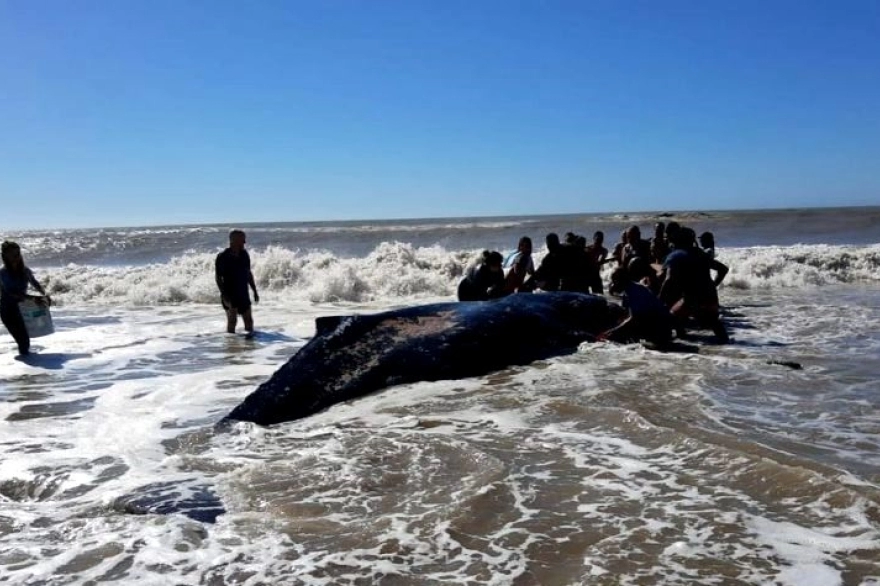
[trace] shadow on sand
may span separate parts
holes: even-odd
[[[299,341],[300,339],[276,332],[271,332],[257,331],[254,336],[254,340],[265,342],[290,342]]]
[[[89,357],[93,355],[89,353],[68,354],[64,353],[32,353],[27,355],[14,357],[16,360],[34,367],[53,370],[58,370],[63,368],[66,362],[73,360]]]
[[[303,338],[292,337],[282,333],[277,332],[257,331],[252,334],[247,334],[243,332],[238,332],[235,334],[228,334],[228,340],[238,340],[262,342],[272,343],[273,342],[294,342],[303,341]]]

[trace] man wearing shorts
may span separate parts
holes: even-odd
[[[249,255],[245,248],[246,237],[244,231],[236,229],[231,231],[229,235],[229,247],[217,255],[215,263],[215,279],[221,294],[221,303],[227,314],[227,333],[234,333],[236,328],[238,316],[241,314],[248,337],[253,335],[254,331],[250,297],[248,287],[254,292],[254,303],[259,303],[259,297],[252,272]]]

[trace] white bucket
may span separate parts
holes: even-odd
[[[54,333],[54,327],[50,311],[47,306],[39,305],[31,298],[19,303],[20,310],[26,328],[28,333],[31,338],[36,338],[48,335]]]

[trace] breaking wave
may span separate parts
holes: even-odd
[[[458,281],[469,264],[477,258],[479,250],[448,250],[440,246],[418,247],[403,242],[383,242],[365,257],[343,257],[328,252],[295,250],[273,246],[251,251],[254,275],[262,295],[281,301],[305,301],[314,303],[410,301],[454,295]],[[141,305],[196,303],[216,303],[218,294],[213,275],[215,253],[195,252],[174,257],[169,262],[135,266],[112,267],[72,264],[62,267],[36,271],[56,301],[63,303],[87,303]],[[721,249],[718,256],[731,270],[723,286],[741,289],[816,287],[838,284],[877,283],[880,279],[880,243],[869,246],[798,245],[789,247],[758,247]],[[606,265],[606,281],[611,265]]]

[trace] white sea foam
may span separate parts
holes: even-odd
[[[880,243],[869,246],[798,245],[789,247],[757,247],[719,250],[719,259],[730,267],[731,271],[725,282],[725,286],[739,288],[775,288],[812,287],[839,284],[880,282]]]

